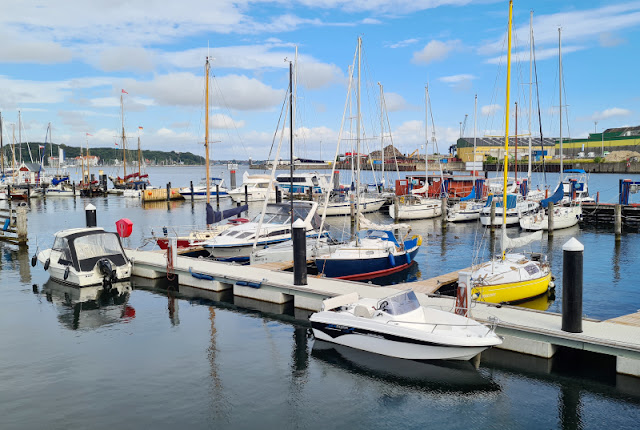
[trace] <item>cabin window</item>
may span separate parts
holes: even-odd
[[[528,274],[532,276],[538,273],[539,271],[539,269],[537,265],[535,264],[529,264],[524,267],[524,268],[528,273]]]
[[[259,188],[268,188],[269,183],[260,183],[256,184],[256,187]]]
[[[268,234],[267,237],[272,237],[282,235],[289,234],[289,230],[276,230],[278,231],[273,231]]]
[[[241,233],[237,235],[238,240],[239,239],[242,239],[247,237],[252,234],[250,233],[252,232],[243,232],[245,233]]]

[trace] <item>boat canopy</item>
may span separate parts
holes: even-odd
[[[60,183],[64,182],[69,181],[69,176],[67,176],[60,178],[56,178],[52,179],[52,184],[55,186],[59,184]]]
[[[206,208],[207,214],[206,212],[207,224],[211,224],[216,223],[236,215],[239,215],[241,212],[248,211],[248,205],[245,205],[234,208],[221,211],[214,211],[211,205],[209,203]]]
[[[400,315],[405,314],[419,308],[420,304],[413,290],[407,290],[391,296],[381,299],[378,303],[378,307],[379,309],[392,315]]]
[[[476,199],[476,187],[475,184],[469,195],[460,198],[460,201],[465,201],[472,200]]]
[[[547,198],[540,201],[540,205],[545,208],[548,207],[549,203],[554,203],[554,204],[561,200],[564,196],[564,191],[561,183],[556,189],[554,193],[554,194]]]
[[[362,230],[358,232],[358,237],[361,239],[379,239],[383,240],[388,241],[398,246],[398,243],[392,231],[387,230],[371,229],[366,230]]]
[[[563,171],[565,172],[563,173],[573,173],[586,174],[585,170],[581,169],[567,169]]]
[[[119,237],[116,233],[106,232],[101,229],[91,229],[71,234],[63,235],[58,235],[54,241],[53,250],[60,251],[62,255],[58,261],[60,264],[73,266],[76,271],[89,271],[93,269],[98,260],[102,258],[108,258],[117,266],[123,265],[128,261],[121,244]]]
[[[516,207],[517,201],[517,195],[513,194],[509,194],[508,196],[507,194],[507,209],[513,209]],[[490,207],[492,203],[493,198],[496,197],[493,195],[489,195],[485,207]],[[496,208],[502,208],[502,200],[503,199],[499,198],[496,201]]]

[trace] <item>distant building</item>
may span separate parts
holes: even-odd
[[[504,145],[505,141],[504,137],[486,137],[476,138],[476,160],[473,160],[474,146],[474,137],[464,137],[458,139],[456,145],[456,156],[464,162],[477,161],[485,161],[487,157],[491,157],[501,159],[504,157]],[[532,155],[536,161],[544,156],[553,156],[557,153],[556,142],[559,140],[555,138],[544,138],[541,143],[539,137],[532,137]],[[518,138],[518,158],[524,159],[529,156],[528,138]],[[509,137],[509,154],[510,158],[515,156],[515,149],[516,141],[515,137]]]
[[[99,157],[90,155],[91,156],[85,156],[83,157],[79,156],[74,158],[74,162],[76,166],[81,166],[83,162],[83,158],[84,159],[84,163],[88,163],[89,166],[92,167],[98,166],[99,161]]]
[[[624,127],[607,129],[602,133],[590,133],[587,139],[567,139],[563,140],[563,153],[570,157],[575,157],[580,152],[592,152],[598,156],[603,156],[605,152],[622,151],[633,151],[640,152],[640,126],[635,126],[631,127]]]

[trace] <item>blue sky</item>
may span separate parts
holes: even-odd
[[[352,64],[358,35],[363,38],[363,126],[370,151],[379,146],[378,81],[383,85],[390,126],[385,132],[403,152],[411,152],[424,142],[424,88],[428,83],[438,148],[442,153],[458,138],[461,121],[469,114],[464,135],[473,135],[474,94],[478,95],[478,136],[503,134],[507,14],[509,2],[485,0],[264,0],[166,1],[68,0],[61,2],[27,0],[7,3],[0,18],[0,109],[5,122],[4,137],[11,140],[11,124],[17,122],[18,108],[23,112],[23,140],[43,141],[47,123],[52,122],[54,143],[84,144],[87,132],[92,147],[113,147],[120,129],[119,96],[125,88],[125,127],[132,143],[141,125],[144,148],[204,153],[204,96],[203,63],[208,51],[212,57],[213,86],[211,116],[212,159],[267,157],[288,83],[288,63],[298,46],[298,97],[295,128],[298,156],[331,158],[337,143],[348,86],[348,67]],[[558,135],[558,26],[562,27],[566,119],[563,124],[564,136],[579,137],[603,128],[640,124],[636,47],[640,33],[640,2],[582,1],[515,1],[514,14],[514,59],[512,77],[512,102],[519,101],[519,134],[527,133],[529,57],[529,14],[534,11],[534,31],[543,133],[548,137]]]

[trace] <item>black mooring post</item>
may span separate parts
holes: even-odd
[[[97,221],[96,208],[93,204],[89,203],[85,208],[86,222],[86,227],[90,228],[91,227],[96,227],[97,225]]]
[[[583,273],[583,263],[584,245],[574,238],[563,244],[563,286],[562,309],[562,330],[567,332],[578,333],[582,333]]]
[[[171,184],[170,182],[166,184],[166,201],[170,201],[171,193]]]
[[[248,201],[248,185],[245,185],[244,188],[245,199],[245,203],[248,203],[249,199]]]
[[[282,195],[281,191],[279,187],[276,187],[276,203],[281,203],[282,199]]]
[[[190,181],[190,189],[191,203],[195,202],[194,201],[194,192],[193,181]]]
[[[307,285],[307,269],[306,246],[306,229],[304,223],[300,218],[293,223],[293,231],[292,235],[293,243],[294,265],[294,285]]]
[[[220,197],[219,188],[219,184],[216,184],[216,203],[218,210],[220,206]]]

